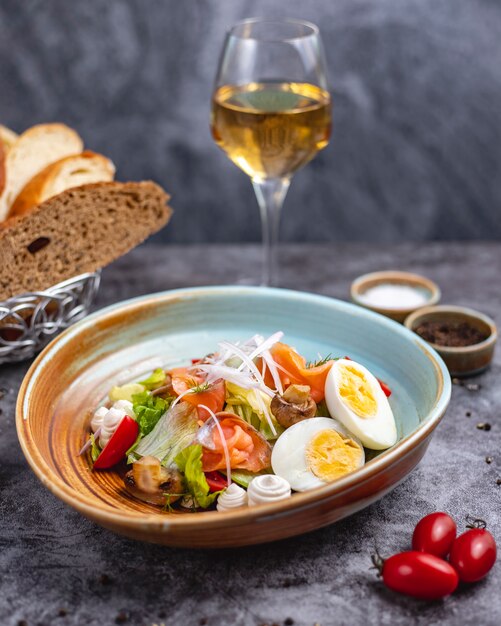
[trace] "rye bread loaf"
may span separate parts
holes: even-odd
[[[0,301],[18,294],[42,290],[79,274],[96,271],[129,251],[166,224],[172,212],[166,203],[169,197],[160,186],[150,181],[121,183],[117,182],[106,182],[85,185],[67,190],[47,200],[25,215],[9,219],[0,224]]]

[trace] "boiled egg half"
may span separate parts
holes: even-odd
[[[388,448],[397,442],[397,431],[395,421],[391,407],[377,379],[362,365],[354,361],[346,359],[341,359],[334,362],[326,379],[325,388],[325,399],[330,415],[338,420],[369,449],[380,450]]]
[[[333,419],[325,417],[315,417],[299,422],[287,429],[277,440],[273,448],[271,460],[273,472],[288,481],[292,489],[296,491],[306,491],[329,483],[364,465],[365,461],[365,455],[361,442],[349,433],[340,423]]]

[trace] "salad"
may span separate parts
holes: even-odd
[[[167,370],[156,368],[146,379],[111,388],[105,402],[93,412],[81,454],[87,454],[94,470],[101,471],[130,466],[124,477],[125,489],[136,498],[171,511],[216,509],[221,512],[289,498],[293,492],[302,492],[334,481],[364,465],[367,450],[383,450],[397,443],[397,430],[389,399],[391,391],[364,366],[348,357],[324,358],[310,363],[292,347],[282,341],[283,333],[279,331],[267,338],[257,335],[241,342],[221,341],[214,353],[193,360],[186,366]]]

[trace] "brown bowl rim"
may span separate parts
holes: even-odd
[[[496,343],[498,336],[497,327],[493,319],[481,312],[471,308],[458,305],[444,305],[427,306],[419,309],[410,314],[404,321],[404,326],[413,332],[415,332],[416,321],[422,316],[432,313],[452,313],[464,315],[465,319],[470,318],[478,319],[487,325],[490,329],[490,333],[486,339],[480,342],[467,346],[445,346],[424,340],[429,345],[439,353],[452,355],[467,354],[472,354],[482,351],[487,348]]]
[[[426,342],[416,336],[415,342],[431,361],[437,377],[438,388],[434,404],[427,414],[428,420],[420,424],[416,430],[354,472],[334,482],[307,492],[297,493],[292,498],[274,503],[259,505],[221,514],[214,510],[195,515],[168,515],[160,512],[150,514],[109,508],[90,497],[85,496],[65,483],[50,467],[40,453],[25,423],[30,390],[36,381],[36,376],[40,375],[39,366],[57,351],[58,344],[70,340],[74,334],[88,331],[98,315],[100,320],[109,322],[116,315],[123,315],[125,307],[130,315],[161,301],[180,298],[180,294],[190,295],[207,291],[213,294],[229,288],[225,286],[182,289],[135,298],[131,300],[117,303],[93,314],[66,330],[52,341],[35,359],[22,382],[16,404],[16,427],[19,441],[26,460],[43,485],[64,502],[84,515],[101,523],[134,530],[140,524],[143,530],[149,528],[153,531],[184,526],[187,530],[195,530],[202,526],[218,526],[240,520],[264,522],[271,518],[305,510],[332,496],[357,488],[360,484],[382,472],[409,453],[428,438],[442,420],[450,401],[451,391],[450,377],[446,382],[439,364],[440,357]],[[284,294],[298,292],[276,289]],[[307,294],[322,299],[326,297]]]
[[[417,273],[395,270],[383,270],[367,273],[359,276],[351,283],[350,290],[350,296],[353,302],[360,306],[385,315],[397,315],[403,317],[423,307],[437,304],[440,300],[441,296],[441,291],[438,285],[430,279]],[[371,283],[375,285],[389,281],[402,284],[420,285],[430,292],[430,297],[424,305],[417,307],[396,308],[376,306],[371,305],[363,301],[360,296],[363,291],[363,287]]]

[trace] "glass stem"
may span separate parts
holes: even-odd
[[[262,275],[261,286],[272,286],[277,284],[278,279],[277,250],[280,220],[282,206],[290,184],[290,179],[286,178],[275,178],[273,179],[253,179],[252,182],[260,209],[262,229],[263,249],[263,256]]]

